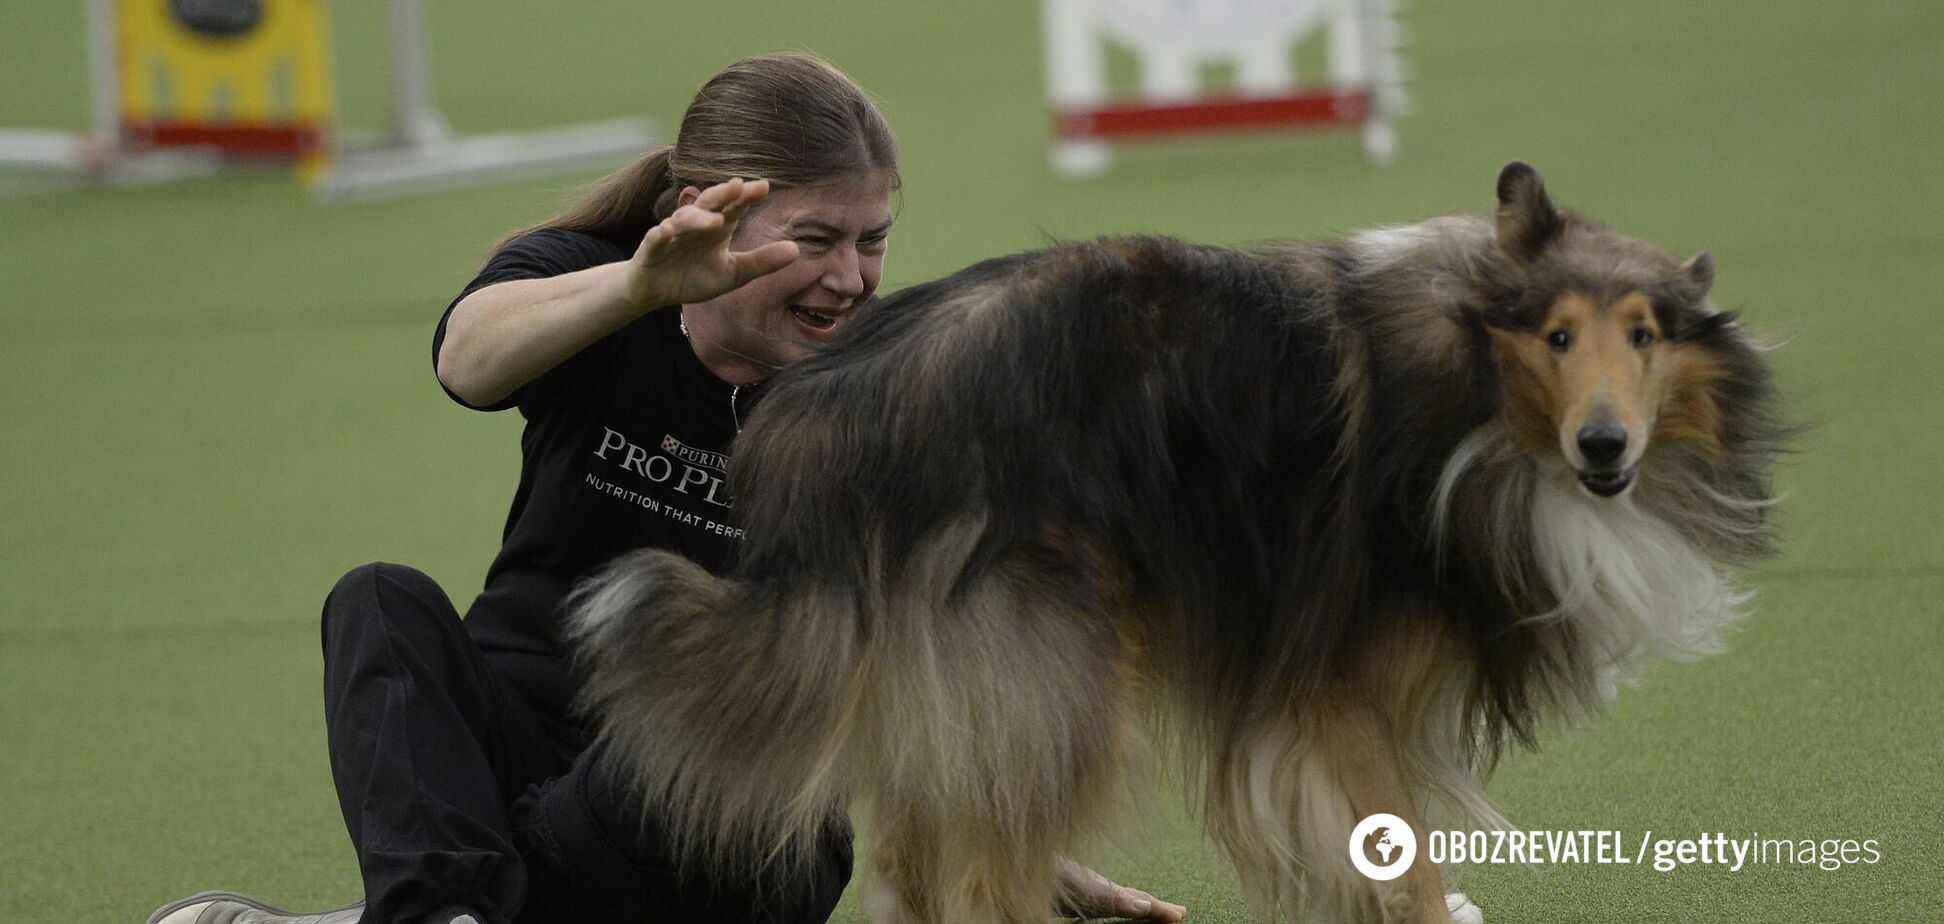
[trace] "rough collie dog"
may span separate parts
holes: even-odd
[[[870,815],[881,922],[1045,922],[1054,901],[1053,859],[1108,803],[1133,742],[1158,740],[1183,759],[1192,800],[1264,915],[1307,921],[1449,921],[1438,870],[1422,855],[1396,880],[1373,882],[1354,871],[1346,845],[1360,817],[1390,812],[1424,834],[1426,811],[1449,810],[1495,825],[1481,781],[1504,744],[1526,742],[1546,717],[1585,712],[1646,659],[1706,653],[1748,599],[1722,570],[1770,550],[1769,469],[1781,435],[1769,416],[1771,381],[1752,335],[1707,299],[1715,265],[1706,253],[1684,261],[1553,205],[1533,168],[1513,162],[1498,177],[1496,217],[1447,216],[1322,243],[1288,243],[1246,253],[1157,238],[1110,239],[999,258],[886,298],[817,353],[779,375],[738,441],[731,481],[749,535],[734,573],[719,578],[670,553],[624,556],[580,591],[571,625],[614,770],[635,781],[688,860],[781,870],[856,804]]]

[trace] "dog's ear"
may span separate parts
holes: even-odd
[[[1682,264],[1682,270],[1704,295],[1711,289],[1715,276],[1716,263],[1710,252],[1702,251]]]
[[[1501,249],[1516,262],[1523,264],[1536,257],[1563,228],[1563,219],[1553,205],[1536,170],[1524,161],[1512,161],[1503,168],[1497,182],[1498,207],[1496,213],[1497,239]]]

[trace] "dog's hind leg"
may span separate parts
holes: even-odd
[[[1044,924],[1053,912],[1055,852],[1086,827],[1116,779],[1132,710],[1134,646],[1082,581],[1037,557],[1002,561],[957,593],[911,593],[903,618],[883,623],[882,658],[872,668],[867,724],[876,741],[866,792],[876,840],[872,858],[882,889],[876,909],[880,924]]]
[[[1256,907],[1267,918],[1280,911],[1297,921],[1439,924],[1450,923],[1437,867],[1428,860],[1428,831],[1419,812],[1428,787],[1451,782],[1424,776],[1444,772],[1420,740],[1427,710],[1439,709],[1442,687],[1440,648],[1429,634],[1417,634],[1373,647],[1358,670],[1343,666],[1323,688],[1238,732],[1240,738],[1224,749],[1229,756],[1217,766],[1216,787],[1210,790],[1211,830],[1229,854]],[[1378,882],[1361,873],[1350,858],[1350,837],[1359,820],[1379,812],[1399,817],[1417,834],[1418,852],[1399,877]],[[1373,865],[1384,866],[1384,857],[1371,857]]]
[[[1438,869],[1429,859],[1426,827],[1408,785],[1403,761],[1404,743],[1393,721],[1377,704],[1347,691],[1325,698],[1313,715],[1317,758],[1307,772],[1310,829],[1305,831],[1306,858],[1314,862],[1310,875],[1329,881],[1325,888],[1356,903],[1366,920],[1420,924],[1450,924]],[[1386,881],[1369,879],[1347,862],[1351,837],[1356,821],[1381,812],[1402,818],[1416,836],[1418,850],[1401,877]]]
[[[946,825],[936,812],[920,810],[895,819],[878,815],[880,827],[870,858],[877,881],[870,905],[875,924],[1046,924],[1053,912],[1053,857],[1056,846],[1050,837],[1021,832],[1007,833],[974,819]]]
[[[913,813],[889,811],[881,805],[873,814],[878,829],[874,832],[871,862],[876,880],[870,906],[872,920],[878,924],[941,924],[944,920],[946,897],[940,851],[944,834]]]

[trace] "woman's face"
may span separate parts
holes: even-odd
[[[892,218],[889,202],[892,180],[881,170],[819,185],[774,190],[740,223],[730,245],[736,250],[749,250],[776,241],[794,241],[800,254],[792,264],[712,300],[683,307],[683,317],[698,358],[720,379],[738,385],[760,380],[808,353],[815,343],[829,338],[875,290],[879,282]],[[688,205],[695,193],[685,189],[680,202]]]

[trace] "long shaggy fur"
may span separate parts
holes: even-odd
[[[1705,654],[1747,601],[1723,570],[1770,549],[1768,467],[1778,444],[1766,371],[1747,332],[1706,300],[1712,261],[1686,263],[1550,205],[1530,168],[1514,164],[1501,179],[1497,218],[1450,216],[1331,241],[1234,251],[1157,238],[1112,239],[1008,256],[896,294],[857,318],[825,349],[780,374],[739,440],[731,479],[749,536],[734,574],[717,578],[666,552],[627,555],[581,590],[571,626],[616,769],[636,782],[690,861],[787,871],[824,828],[861,805],[874,815],[881,921],[1044,921],[1053,853],[1084,829],[1111,788],[1143,713],[1179,748],[1205,819],[1262,911],[1323,920],[1446,920],[1435,868],[1377,884],[1352,872],[1343,846],[1358,817],[1385,810],[1416,822],[1436,803],[1492,824],[1481,780],[1507,741],[1529,742],[1546,716],[1585,713],[1648,659]],[[1594,497],[1535,421],[1505,344],[1534,333],[1565,293],[1650,298],[1664,356],[1691,372],[1657,392],[1659,423],[1631,491]]]

